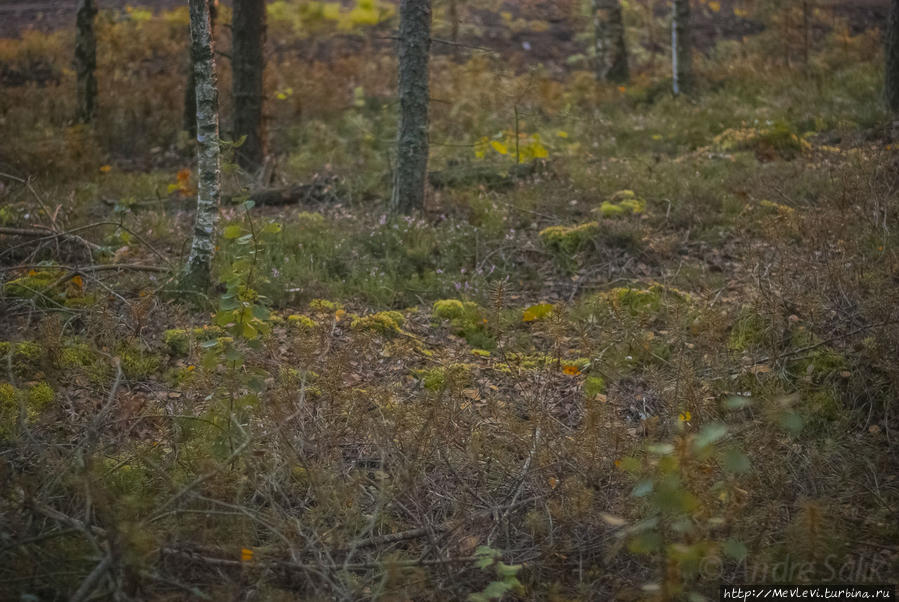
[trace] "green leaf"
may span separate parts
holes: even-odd
[[[780,418],[780,426],[794,435],[798,435],[802,430],[804,426],[804,421],[801,415],[793,411],[789,411],[782,414]]]
[[[632,497],[644,497],[653,491],[654,487],[653,481],[650,479],[643,479],[635,485],[631,493]]]
[[[749,472],[751,468],[751,463],[748,457],[743,452],[738,449],[730,449],[725,452],[723,458],[724,468],[729,472],[740,474]]]
[[[723,552],[728,556],[732,558],[738,562],[742,562],[748,554],[748,548],[741,542],[734,539],[727,539],[722,546]]]
[[[496,568],[497,575],[501,577],[514,577],[521,569],[523,565],[507,565],[501,561],[497,563]]]
[[[724,405],[727,410],[734,411],[742,409],[749,406],[751,401],[749,398],[740,396],[730,396],[725,400]]]
[[[649,452],[658,455],[668,455],[673,453],[675,448],[672,444],[668,443],[662,443],[660,444],[653,444],[648,446],[647,449]]]
[[[481,592],[489,598],[487,599],[498,599],[500,598],[511,589],[511,585],[503,581],[493,581]]]
[[[268,222],[263,226],[262,231],[265,234],[279,234],[282,230],[282,224],[275,222]]]
[[[244,201],[243,205],[246,210],[249,210],[255,207],[255,201],[251,199],[246,199],[248,200]]]
[[[230,240],[239,237],[243,233],[243,229],[241,225],[237,224],[232,224],[225,227],[223,231],[223,237]]]
[[[254,305],[252,309],[252,313],[253,317],[261,321],[267,321],[270,317],[270,313],[265,307],[258,305]]]
[[[704,426],[694,441],[694,449],[698,451],[702,450],[723,438],[727,435],[728,430],[725,425],[718,423],[714,423]]]
[[[244,323],[242,328],[241,335],[248,340],[252,340],[256,338],[259,334],[258,330],[250,323]]]

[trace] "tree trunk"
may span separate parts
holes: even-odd
[[[455,42],[458,40],[459,26],[458,3],[459,0],[449,0],[448,13],[448,19],[450,22],[450,37],[451,41]]]
[[[895,119],[899,120],[899,0],[892,0],[889,15],[886,33],[885,97],[887,104]]]
[[[675,95],[688,90],[692,82],[692,46],[690,28],[690,0],[674,0],[673,4],[672,27],[672,59],[673,91]]]
[[[619,0],[593,0],[597,67],[596,76],[599,81],[608,81],[620,83],[628,81],[629,76],[628,59],[626,46],[621,4]]]
[[[86,123],[91,122],[95,114],[97,93],[97,83],[95,75],[96,65],[96,39],[94,29],[94,22],[97,9],[94,0],[80,0],[76,11],[76,33],[74,63],[76,73],[77,101],[77,113],[76,117],[79,122]]]
[[[406,214],[423,209],[429,146],[428,134],[429,120],[429,60],[431,17],[430,0],[401,0],[398,48],[398,86],[400,106],[396,166],[391,204],[391,212]]]
[[[196,94],[196,86],[194,76],[194,72],[192,52],[189,47],[188,56],[187,83],[185,89],[184,109],[183,118],[183,125],[182,129],[187,132],[191,139],[196,138],[197,113]],[[217,13],[217,8],[218,0],[210,0],[209,4],[210,20],[210,29],[213,40],[215,37],[215,24]]]
[[[188,291],[203,292],[209,289],[211,268],[215,247],[216,228],[221,192],[220,146],[218,111],[218,96],[210,13],[208,0],[190,0],[191,51],[196,87],[197,110],[198,188],[197,206],[192,245],[182,279],[182,287]]]
[[[234,110],[234,130],[233,135],[235,142],[246,136],[245,142],[236,149],[237,162],[242,168],[253,172],[261,166],[264,158],[263,119],[263,88],[265,21],[266,0],[235,0],[232,24],[232,58]]]

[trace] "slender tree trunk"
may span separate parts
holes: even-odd
[[[266,7],[265,0],[234,0],[233,8],[232,45],[233,90],[234,104],[234,140],[239,140],[246,135],[245,142],[235,150],[238,165],[249,171],[254,171],[262,165],[264,154],[263,121],[263,88],[265,23]]]
[[[198,192],[196,216],[191,248],[182,279],[182,287],[189,291],[204,292],[209,289],[211,266],[215,248],[216,229],[221,192],[220,148],[218,110],[218,96],[210,13],[208,0],[190,0],[191,51],[196,89],[197,108]]]
[[[391,205],[392,212],[406,214],[423,208],[429,147],[428,131],[429,123],[429,60],[431,17],[431,0],[401,0],[398,48],[398,85],[400,105],[396,167]]]
[[[196,88],[192,55],[192,51],[189,47],[188,56],[187,83],[185,89],[183,121],[182,129],[187,132],[191,138],[196,138],[197,117]],[[217,13],[217,8],[218,0],[209,0],[210,24],[213,41],[215,37],[215,24]]]
[[[599,81],[626,82],[629,78],[628,60],[621,4],[619,0],[593,0],[597,67],[596,76]]]
[[[672,25],[672,59],[673,91],[675,95],[688,90],[692,83],[692,45],[690,27],[690,0],[674,0],[673,4]]]
[[[449,0],[448,13],[448,18],[450,22],[451,32],[451,41],[456,42],[458,38],[459,28],[458,1],[460,0]]]
[[[76,72],[77,100],[77,120],[83,123],[92,121],[96,111],[97,83],[95,75],[96,65],[96,39],[94,29],[94,22],[97,9],[94,0],[79,0],[76,15],[76,33],[74,63]]]
[[[886,38],[885,92],[886,102],[895,119],[899,121],[899,0],[892,0],[885,34]]]

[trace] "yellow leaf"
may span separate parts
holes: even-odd
[[[491,145],[494,150],[503,155],[508,154],[508,149],[505,145],[498,141],[491,141]]]
[[[110,172],[112,168],[112,166],[107,164],[107,165],[100,166],[99,171],[104,174]]]
[[[561,138],[568,138],[569,136],[569,134],[565,131],[560,130],[557,132],[557,136]]]
[[[253,560],[254,554],[253,550],[248,548],[241,548],[241,558],[242,562],[249,562]]]
[[[83,290],[84,286],[84,282],[82,277],[79,275],[75,275],[71,280],[71,281],[78,289]]]
[[[690,421],[692,417],[690,412],[688,411],[684,411],[679,414],[679,419],[681,422],[685,422]]]
[[[548,483],[551,489],[555,489],[560,481],[555,477],[549,477],[548,479]]]
[[[618,89],[619,92],[624,93],[628,90],[627,89],[626,86],[619,86]]]
[[[564,365],[562,370],[564,374],[571,376],[576,376],[581,374],[580,369],[575,365]]]
[[[720,12],[721,6],[720,2],[714,1],[712,1],[708,3],[709,9],[716,13]]]

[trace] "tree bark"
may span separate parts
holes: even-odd
[[[190,0],[191,51],[196,87],[197,111],[198,193],[195,223],[191,248],[181,281],[182,289],[197,292],[204,292],[209,289],[211,268],[215,248],[216,228],[221,195],[220,143],[219,133],[218,96],[210,13],[208,0]]]
[[[899,119],[899,0],[892,0],[889,15],[886,32],[885,96],[887,104],[895,119]]]
[[[183,125],[182,129],[192,138],[196,137],[197,112],[196,91],[192,53],[189,47],[188,56],[187,83],[185,89],[184,109],[183,118]],[[209,4],[210,20],[210,29],[213,41],[215,37],[215,24],[217,13],[218,0],[210,0]]]
[[[234,9],[232,23],[232,55],[234,112],[234,130],[233,135],[235,142],[245,136],[245,141],[236,150],[237,163],[243,168],[249,171],[254,171],[262,165],[264,156],[263,119],[263,89],[265,22],[266,7],[265,0],[234,0]]]
[[[391,204],[391,212],[407,214],[423,209],[429,148],[428,130],[429,126],[429,61],[431,18],[431,0],[401,0],[398,48],[398,86],[400,106],[396,166]]]
[[[619,83],[626,82],[629,78],[629,70],[622,11],[620,0],[593,0],[597,67],[596,76],[599,81],[609,81]]]
[[[77,121],[84,123],[91,122],[95,116],[97,92],[97,83],[95,75],[96,65],[96,39],[94,29],[94,22],[97,9],[94,0],[80,0],[76,11],[76,32],[74,62],[76,74],[77,100]]]
[[[674,0],[673,4],[672,25],[672,59],[673,91],[675,95],[688,91],[692,83],[692,46],[690,26],[690,0]]]

